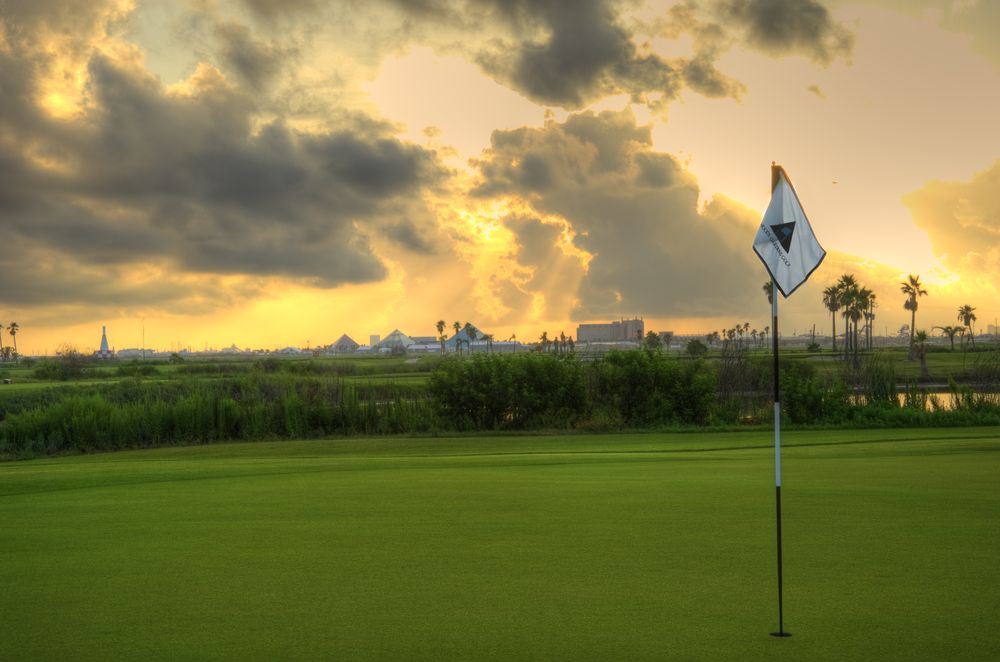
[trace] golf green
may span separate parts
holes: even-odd
[[[1000,660],[1000,431],[991,429],[788,432],[783,453],[785,626],[792,638],[768,637],[777,626],[773,453],[768,433],[722,433],[343,440],[202,446],[0,463],[0,659],[379,659]]]

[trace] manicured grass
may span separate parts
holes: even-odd
[[[770,435],[762,433],[349,440],[205,446],[45,459],[0,465],[0,603],[4,624],[0,659],[549,659],[1000,660],[997,615],[1000,611],[1000,433],[995,429],[789,432],[784,439],[785,614],[789,640],[767,636],[776,627],[772,450]]]

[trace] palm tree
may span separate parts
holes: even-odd
[[[543,331],[540,337],[540,341],[541,351],[546,352],[548,347],[549,341],[547,331]]]
[[[471,355],[472,351],[471,346],[471,342],[476,339],[475,329],[470,322],[466,322],[463,328],[464,333],[466,338],[465,340],[468,351]]]
[[[769,304],[773,304],[773,297],[774,285],[773,280],[768,280],[762,285],[762,289],[766,296]]]
[[[915,333],[914,354],[919,359],[922,379],[929,379],[929,373],[926,360],[927,348],[927,341],[928,337],[926,332],[922,330]]]
[[[3,326],[4,325],[0,324],[0,356],[3,356],[3,350],[4,348],[2,338]]]
[[[906,281],[901,282],[901,292],[906,295],[907,299],[904,303],[904,309],[911,311],[910,340],[910,346],[909,359],[915,358],[914,342],[915,334],[915,314],[918,308],[918,300],[920,296],[924,296],[928,294],[919,281],[919,276],[909,275]]]
[[[858,291],[858,284],[856,279],[853,274],[845,274],[840,277],[836,286],[838,294],[839,302],[845,324],[844,352],[846,358],[851,349],[850,344],[850,322],[857,297]]]
[[[876,296],[874,292],[865,290],[868,292],[867,303],[867,309],[865,313],[866,326],[867,330],[867,347],[869,351],[872,349],[873,339],[873,326],[875,318]]]
[[[975,348],[973,325],[977,318],[974,312],[977,309],[967,304],[958,308],[958,317],[957,319],[963,323],[964,327],[969,329],[971,341],[974,349]]]
[[[453,326],[455,333],[455,341],[456,351],[461,355],[461,342],[458,335],[462,327],[459,321],[455,321],[452,326]]]
[[[954,339],[955,335],[959,333],[964,332],[964,327],[954,326],[946,326],[942,327],[938,326],[933,328],[942,330],[943,335],[948,336],[951,346],[951,350],[954,351]]]
[[[9,333],[13,342],[14,348],[14,354],[15,362],[18,358],[18,354],[16,340],[16,335],[18,331],[19,327],[18,322],[11,322],[8,328]],[[973,321],[975,318],[973,315]]]
[[[835,284],[824,289],[823,294],[823,303],[827,310],[831,312],[832,320],[832,336],[833,346],[832,351],[836,353],[836,314],[840,308],[839,292]]]
[[[436,328],[439,335],[438,339],[440,343],[441,347],[441,353],[444,354],[445,352],[445,344],[446,338],[444,334],[444,331],[446,327],[446,322],[443,320],[439,320],[436,324]]]
[[[854,301],[854,305],[851,313],[851,317],[854,323],[854,355],[857,360],[859,345],[859,339],[860,331],[859,324],[861,320],[867,320],[867,312],[870,300],[873,294],[867,287],[862,287],[857,290]]]

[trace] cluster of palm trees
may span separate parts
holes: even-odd
[[[859,344],[859,324],[864,321],[866,347],[871,350],[873,322],[875,318],[876,296],[871,290],[861,286],[852,274],[845,274],[834,284],[824,289],[822,297],[823,303],[832,316],[833,351],[837,351],[837,334],[836,329],[837,313],[840,312],[845,324],[844,339],[844,352],[846,356],[853,352],[856,358]],[[905,297],[903,307],[911,312],[909,358],[922,358],[922,351],[927,339],[927,333],[916,329],[916,316],[920,298],[929,295],[917,275],[910,274],[900,285],[900,290]],[[959,307],[957,318],[963,325],[938,327],[949,339],[954,350],[954,337],[961,334],[963,341],[967,330],[974,346],[975,307],[967,304]],[[769,292],[767,283],[764,291]]]
[[[6,361],[17,360],[18,356],[16,337],[20,327],[17,322],[11,322],[6,328],[0,323],[0,360]],[[9,334],[14,347],[3,345],[3,332],[5,329]]]
[[[763,347],[770,332],[769,326],[765,326],[762,330],[751,329],[749,321],[742,324],[737,324],[730,328],[726,328],[719,331],[713,331],[705,335],[705,339],[709,346],[713,346],[721,342],[741,345],[748,344],[752,344],[758,347]]]
[[[959,306],[957,320],[963,323],[960,327],[959,325],[937,326],[933,328],[941,330],[943,335],[949,338],[952,351],[954,348],[954,340],[956,335],[960,336],[963,348],[967,331],[973,347],[975,347],[975,340],[974,325],[977,320],[975,313],[976,308],[968,304]]]
[[[464,344],[467,351],[471,352],[471,342],[482,339],[486,341],[487,351],[492,351],[494,339],[494,335],[479,332],[470,322],[466,322],[463,326],[460,322],[456,321],[452,324],[455,334],[455,340],[456,350],[460,355],[462,352],[462,345]],[[439,320],[436,324],[436,328],[438,332],[438,340],[440,344],[442,354],[445,354],[447,338],[445,331],[447,324],[444,320]],[[464,337],[458,335],[464,332]]]
[[[538,349],[543,352],[553,351],[559,353],[575,350],[575,343],[571,337],[566,336],[564,332],[560,332],[558,337],[548,338],[548,331],[543,331],[539,338],[539,344]]]
[[[837,336],[836,327],[837,315],[839,311],[844,322],[844,338],[843,349],[845,357],[853,354],[857,358],[862,329],[865,331],[864,338],[867,349],[871,349],[873,324],[877,305],[876,295],[869,289],[861,285],[853,274],[844,274],[832,285],[823,290],[822,299],[824,307],[831,313],[832,324],[833,352],[837,351]],[[866,322],[862,328],[861,324],[862,321]]]

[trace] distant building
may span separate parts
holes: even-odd
[[[579,325],[577,331],[577,343],[637,341],[645,335],[644,322],[640,317],[631,319],[624,319],[607,323],[585,324]]]
[[[349,353],[357,351],[360,345],[347,335],[345,334],[329,347],[334,351],[340,353]]]
[[[407,335],[403,333],[399,329],[395,329],[378,343],[378,351],[404,350],[415,344],[414,340]]]
[[[479,329],[470,323],[467,327],[464,327],[445,342],[446,351],[456,351],[460,349],[462,351],[471,350],[474,348],[479,349],[478,341],[487,341],[487,335]],[[482,347],[486,348],[486,343],[483,342]]]
[[[100,359],[110,359],[114,358],[115,354],[114,350],[109,348],[106,332],[106,326],[102,326],[102,336],[99,350],[94,353],[94,357]]]

